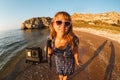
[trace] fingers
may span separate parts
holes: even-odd
[[[79,61],[76,63],[79,68],[82,64],[82,63],[83,62]]]

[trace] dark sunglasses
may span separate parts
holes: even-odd
[[[60,25],[64,24],[64,26],[68,26],[68,28],[71,24],[71,22],[69,21],[61,22],[63,21],[60,20],[56,21],[57,26],[58,25]]]

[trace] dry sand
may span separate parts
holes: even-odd
[[[112,40],[116,41],[120,43],[120,33],[118,34],[116,34],[108,32],[101,30],[97,30],[89,28],[74,28],[74,30],[85,32],[93,34],[107,38],[111,39]]]
[[[91,29],[78,28],[74,29],[75,32],[76,33],[80,40],[80,46],[79,53],[80,53],[82,57],[81,60],[83,63],[82,67],[77,71],[79,71],[77,75],[72,79],[74,80],[120,80],[120,57],[119,59],[120,53],[120,42],[119,44],[120,39],[120,35],[118,33],[117,35],[115,34],[107,33],[103,31],[98,31]],[[79,77],[81,78],[78,78]]]

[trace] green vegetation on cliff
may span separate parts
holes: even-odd
[[[98,20],[93,22],[89,22],[81,20],[73,20],[73,25],[74,27],[85,28],[90,28],[98,30],[102,30],[113,33],[120,33],[120,25],[118,24],[107,24],[109,23],[102,22]]]

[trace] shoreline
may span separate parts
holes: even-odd
[[[34,41],[33,40],[30,44],[26,44],[28,45],[23,49],[21,51],[17,52],[17,54],[12,57],[11,58],[2,68],[0,71],[0,80],[1,80],[7,77],[11,74],[12,74],[14,70],[15,70],[17,65],[20,65],[18,64],[22,61],[20,60],[24,60],[23,64],[25,61],[25,50],[27,47],[31,47],[38,46],[42,48],[44,47],[41,45],[45,45],[44,44],[43,40],[44,42],[45,40],[44,41],[45,37],[44,39],[43,37],[42,43],[39,37],[38,40]],[[45,31],[44,35],[47,35],[48,33],[48,29],[45,29],[41,31]],[[28,32],[29,33],[31,32],[27,31],[26,30],[26,34]],[[37,31],[36,34],[39,34]],[[41,37],[41,39],[42,39],[42,38]]]
[[[111,39],[112,40],[117,41],[120,45],[120,34],[116,34],[105,31],[101,30],[97,30],[90,28],[73,28],[73,30],[84,32],[90,33],[93,34],[107,38]]]
[[[15,68],[17,64],[18,64],[21,59],[23,59],[24,55],[24,50],[20,51],[19,50],[18,54],[17,54],[10,59],[0,71],[0,80],[5,78],[7,76],[12,73],[12,72]]]

